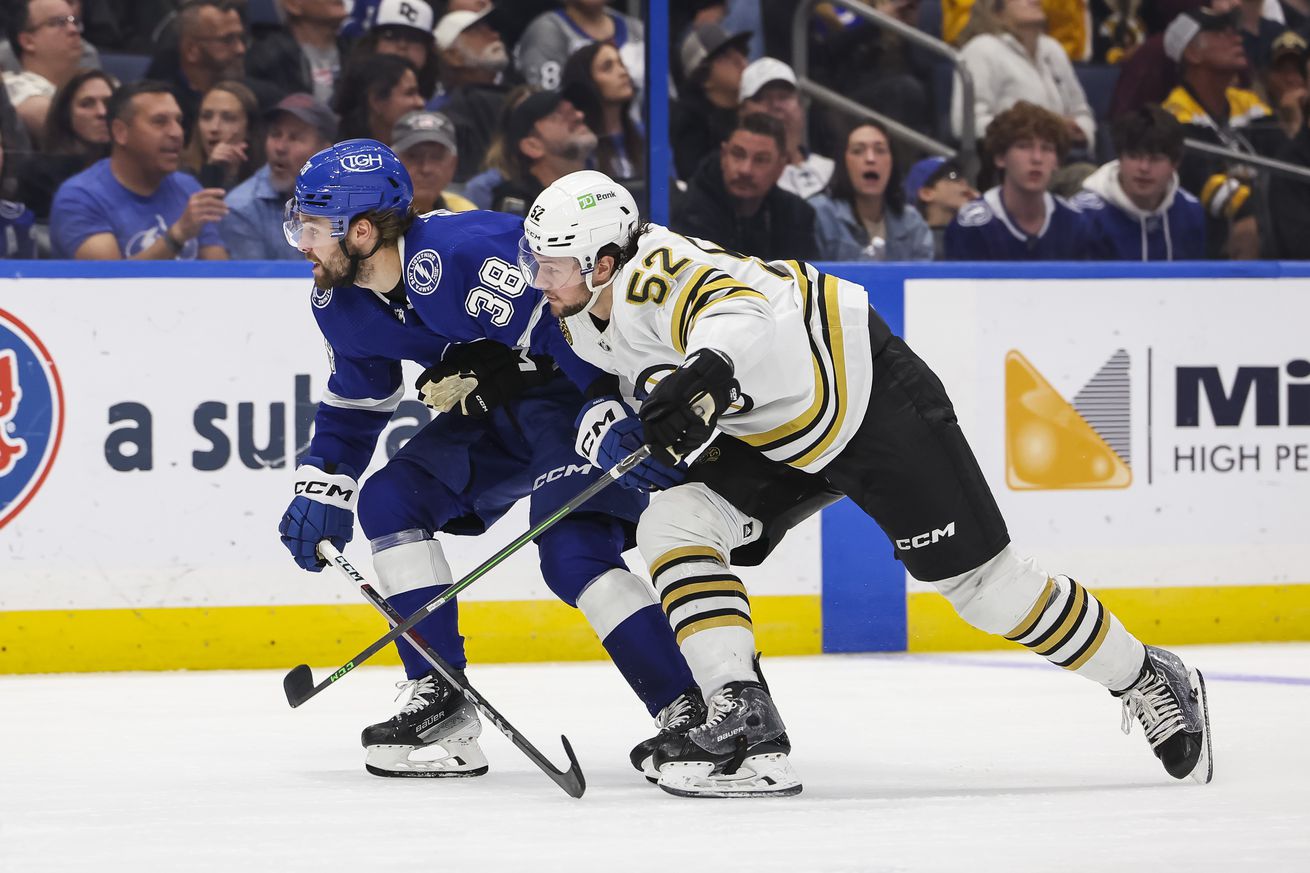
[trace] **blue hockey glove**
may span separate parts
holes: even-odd
[[[306,457],[296,471],[295,496],[278,525],[281,540],[301,568],[311,572],[319,572],[327,563],[317,554],[316,545],[323,539],[328,539],[339,550],[352,539],[354,527],[354,507],[359,489],[352,469],[344,465],[337,465],[334,473],[326,472],[327,463],[321,458]]]
[[[611,397],[596,399],[584,407],[575,424],[578,429],[575,451],[602,469],[609,469],[645,444],[640,421],[622,401]],[[646,491],[667,489],[682,482],[686,475],[685,466],[670,466],[648,458],[619,479],[619,484],[630,489]]]
[[[717,420],[741,394],[730,361],[720,353],[707,349],[696,352],[660,381],[642,404],[640,418],[655,456],[666,463],[674,463],[709,440],[713,433]]]

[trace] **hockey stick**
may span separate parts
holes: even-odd
[[[425,604],[318,684],[314,684],[312,671],[308,665],[302,664],[292,669],[284,678],[283,684],[290,707],[297,707],[318,694],[414,627],[418,623],[544,532],[613,483],[650,456],[651,450],[648,445],[644,445],[615,465],[575,497],[499,551],[445,591]]]
[[[451,684],[455,686],[473,706],[535,764],[570,796],[580,798],[585,790],[585,777],[566,736],[561,735],[561,740],[570,765],[567,770],[561,771],[529,742],[496,710],[477,693],[467,681],[457,676],[453,668],[432,649],[415,629],[404,633],[405,638],[419,654]],[[369,602],[386,617],[393,627],[403,622],[405,617],[393,608],[327,539],[318,544],[318,553],[356,584]]]

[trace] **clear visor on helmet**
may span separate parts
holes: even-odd
[[[344,218],[338,217],[305,216],[299,212],[296,198],[292,197],[285,204],[283,228],[285,237],[289,245],[295,248],[313,249],[323,245],[332,239],[344,237],[348,223]]]
[[[528,239],[525,235],[519,242],[518,266],[529,285],[544,291],[555,291],[582,284],[584,280],[580,262],[574,257],[556,257],[537,254],[532,249]]]

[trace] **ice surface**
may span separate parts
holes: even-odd
[[[670,797],[644,781],[627,763],[629,746],[649,733],[649,721],[612,667],[601,663],[471,667],[470,680],[536,745],[561,764],[560,732],[571,738],[589,782],[582,800],[568,798],[488,725],[483,735],[492,773],[472,780],[379,779],[363,772],[359,729],[394,713],[392,668],[362,668],[297,711],[286,707],[278,672],[213,672],[0,677],[0,865],[5,873],[148,871],[482,871],[789,871],[1164,871],[1310,871],[1310,644],[1179,648],[1185,660],[1207,674],[1214,734],[1215,781],[1209,786],[1173,782],[1153,758],[1137,725],[1131,738],[1119,733],[1119,705],[1097,686],[1024,654],[882,655],[766,659],[765,666],[794,743],[793,761],[806,786],[799,798],[768,800],[689,800]]]

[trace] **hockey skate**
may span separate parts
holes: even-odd
[[[1131,733],[1133,716],[1142,724],[1148,741],[1169,774],[1178,779],[1190,778],[1202,785],[1211,781],[1213,773],[1208,707],[1204,679],[1198,670],[1188,670],[1178,656],[1164,649],[1146,646],[1146,658],[1139,677],[1130,688],[1115,695],[1121,698],[1123,706],[1122,728],[1125,734]]]
[[[652,762],[656,750],[662,747],[670,754],[677,751],[688,731],[704,723],[707,712],[699,687],[693,686],[683,692],[659,712],[655,719],[657,735],[638,744],[630,753],[630,759],[634,768],[642,772],[650,783],[657,783],[660,774]]]
[[[685,797],[723,797],[790,796],[800,793],[803,786],[788,760],[790,746],[782,720],[764,686],[758,682],[739,681],[730,683],[709,698],[705,723],[690,730],[677,747],[660,746],[655,749],[652,762],[659,772],[658,785],[668,793]]]
[[[444,679],[435,669],[416,680],[398,683],[396,687],[410,692],[409,699],[397,715],[388,720],[365,728],[361,740],[367,751],[365,767],[370,774],[387,777],[470,777],[484,775],[488,769],[486,759],[478,743],[481,725],[477,712],[455,687]]]

